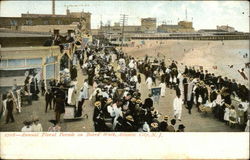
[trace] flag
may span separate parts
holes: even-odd
[[[85,47],[87,44],[89,40],[89,38],[83,38],[82,41],[82,49],[85,48]]]
[[[248,79],[245,74],[244,72],[244,68],[242,68],[241,71],[239,69],[238,71],[240,74],[244,79],[244,80],[248,80]]]

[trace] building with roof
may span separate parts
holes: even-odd
[[[5,28],[13,30],[22,31],[43,32],[53,32],[53,30],[60,30],[60,33],[67,33],[67,30],[71,30],[75,28],[80,22],[84,25],[84,29],[87,34],[90,33],[91,27],[91,13],[87,12],[72,12],[68,9],[67,8],[66,15],[42,14],[32,14],[28,13],[24,14],[21,14],[21,17],[0,17],[0,28]]]
[[[156,18],[142,18],[141,21],[141,28],[142,32],[147,33],[156,33],[157,31],[157,27],[156,22],[157,24]]]
[[[184,21],[179,21],[177,25],[171,25],[163,24],[157,27],[157,31],[161,33],[169,33],[184,32],[194,32],[194,30],[192,22]]]
[[[223,25],[221,26],[217,26],[217,30],[222,30],[228,32],[236,32],[235,28],[233,27],[231,27],[227,25]]]

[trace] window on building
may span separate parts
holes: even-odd
[[[8,66],[25,66],[25,59],[9,59],[8,62]]]
[[[48,25],[49,23],[48,19],[47,21],[46,19],[44,22],[44,25]]]
[[[56,56],[49,56],[51,57],[47,57],[46,60],[46,64],[52,63],[56,62],[57,58]]]
[[[26,59],[26,63],[27,67],[29,65],[41,65],[42,63],[42,58],[37,58],[33,59]]]
[[[28,25],[32,25],[32,20],[26,20],[26,23],[24,24]]]
[[[16,20],[10,20],[10,25],[12,26],[16,26],[17,24]]]
[[[57,20],[57,24],[60,25],[62,24],[62,21],[61,20]]]
[[[1,60],[0,63],[1,68],[2,67],[6,67],[7,65],[7,60]]]
[[[57,77],[58,68],[57,70],[58,66],[58,64],[49,64],[51,65],[46,65],[46,79],[51,79]]]

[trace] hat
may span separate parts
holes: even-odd
[[[97,107],[101,105],[101,102],[100,101],[96,101],[94,104],[95,107]]]
[[[55,120],[49,120],[49,122],[54,124],[55,126],[58,122]]]
[[[131,98],[131,102],[136,102],[136,98],[132,97],[134,98]]]
[[[108,98],[107,101],[107,103],[112,103],[114,101],[110,98]]]
[[[130,121],[134,121],[133,117],[131,115],[127,115],[129,116],[126,116],[126,119]]]
[[[137,99],[136,102],[137,103],[142,103],[141,99]]]
[[[151,124],[152,129],[153,128],[157,128],[158,127],[158,123],[154,122],[152,123]]]
[[[12,96],[11,93],[8,93],[7,95],[7,99],[8,97],[9,99],[13,97]]]
[[[182,124],[181,123],[178,127],[178,129],[184,129],[186,127]]]
[[[26,120],[22,123],[25,125],[31,125],[31,122]]]
[[[164,120],[166,120],[167,121],[169,117],[166,115],[164,116]]]
[[[39,121],[39,117],[38,116],[34,116],[36,117],[33,117],[33,121]]]

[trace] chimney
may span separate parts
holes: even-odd
[[[52,0],[52,14],[54,17],[55,13],[55,0]]]

